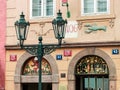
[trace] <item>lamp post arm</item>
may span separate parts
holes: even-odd
[[[58,48],[60,48],[60,45],[58,44],[51,44],[47,45],[43,45],[42,49],[43,47],[43,56],[46,55],[50,54],[51,53],[57,49]],[[38,45],[23,45],[22,48],[23,49],[25,50],[32,55],[37,56],[38,55],[37,51],[38,49]]]

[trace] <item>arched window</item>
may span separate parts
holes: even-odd
[[[88,56],[84,57],[77,63],[76,68],[76,72],[74,73],[79,74],[108,74],[108,68],[106,62],[101,58],[97,56],[95,56],[91,55],[93,56]]]
[[[86,56],[84,57],[80,60],[79,61],[76,65],[75,73],[76,77],[76,90],[109,90],[109,79],[108,81],[109,72],[108,67],[106,63],[101,57],[93,55],[88,55],[90,56]]]
[[[38,61],[39,60],[34,60],[34,57],[31,58],[27,61],[26,62],[24,65],[22,74],[25,75],[38,75],[39,70]],[[50,65],[47,61],[48,60],[43,59],[42,62],[42,74],[49,75],[53,74],[52,73],[52,71]]]

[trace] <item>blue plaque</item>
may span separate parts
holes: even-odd
[[[62,60],[62,55],[56,55],[56,60]]]
[[[119,54],[119,49],[113,49],[112,52],[112,54]]]

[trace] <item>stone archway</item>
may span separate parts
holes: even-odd
[[[76,63],[83,57],[89,55],[96,55],[102,57],[106,62],[108,66],[109,70],[109,82],[110,80],[109,85],[109,90],[116,90],[116,69],[114,64],[111,58],[109,57],[111,56],[109,56],[103,51],[99,49],[93,48],[89,48],[85,49],[74,56],[69,65],[68,72],[68,90],[75,90],[75,74],[74,76],[75,67]]]
[[[15,71],[14,81],[15,85],[15,90],[22,90],[21,85],[21,83],[33,82],[37,83],[38,81],[38,76],[30,76],[26,78],[26,77],[21,74],[22,72],[22,68],[26,60],[27,60],[31,57],[32,57],[34,56],[30,54],[26,52],[27,53],[25,53],[21,56],[17,62],[16,68]],[[44,82],[47,80],[44,78],[49,78],[47,82],[52,82],[52,90],[57,90],[58,88],[58,84],[59,80],[58,82],[59,79],[58,68],[56,63],[54,59],[51,55],[47,55],[43,57],[49,62],[49,63],[51,67],[52,71],[52,75],[48,77],[49,76],[42,76],[42,81]]]

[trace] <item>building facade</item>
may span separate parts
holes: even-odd
[[[120,76],[119,78],[120,71],[119,67],[120,61],[120,56],[119,52],[120,48],[120,38],[119,31],[120,25],[119,21],[120,21],[119,15],[120,15],[118,7],[120,2],[119,0],[76,0],[78,1],[70,0],[12,0],[7,0],[7,22],[6,45],[6,63],[5,78],[6,76],[5,83],[5,90],[7,90],[10,88],[13,90],[33,90],[31,89],[37,90],[38,84],[38,61],[36,61],[35,56],[29,53],[23,49],[21,50],[19,46],[19,42],[17,39],[15,30],[14,25],[15,21],[19,19],[19,15],[20,15],[22,11],[25,15],[26,20],[30,22],[30,26],[28,35],[27,40],[23,43],[27,45],[37,44],[39,35],[43,37],[43,44],[56,44],[57,42],[53,34],[51,21],[55,18],[58,10],[61,10],[63,18],[67,18],[68,24],[66,30],[65,40],[64,38],[61,48],[56,49],[53,53],[44,56],[42,62],[42,82],[43,90],[48,90],[48,88],[51,90],[120,90]]]
[[[1,71],[0,78],[0,90],[5,90],[5,40],[6,26],[6,1],[4,0],[0,0],[0,13],[1,11],[0,20],[0,56],[1,54],[0,61],[0,73]]]

